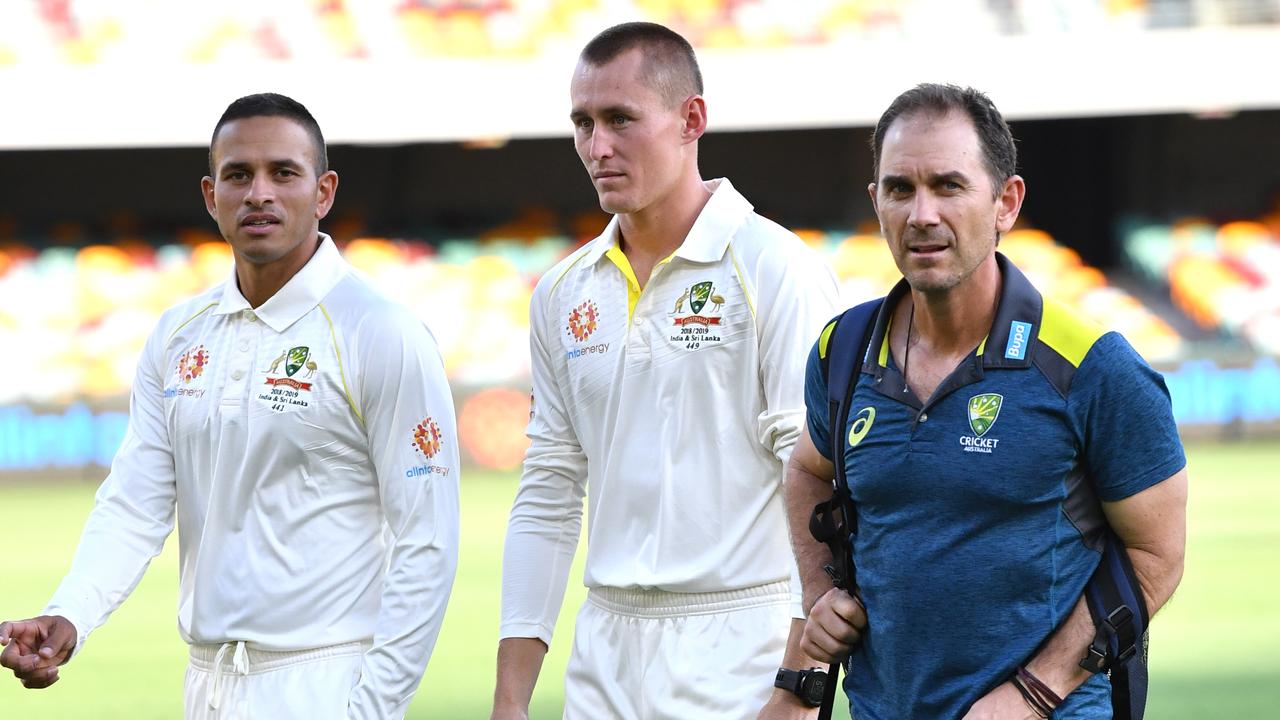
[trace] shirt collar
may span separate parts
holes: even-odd
[[[698,216],[685,239],[673,255],[694,262],[716,262],[722,258],[734,233],[754,208],[732,185],[726,177],[703,182],[704,186],[712,194]],[[612,248],[619,245],[619,218],[615,215],[600,235],[593,241],[583,261],[589,264],[597,262]]]
[[[1002,280],[1001,294],[995,316],[987,336],[979,347],[983,368],[1025,368],[1031,365],[1031,348],[1038,335],[1043,304],[1041,295],[1020,270],[1001,253],[996,252],[996,261]],[[899,299],[910,291],[905,278],[900,280],[888,294],[878,313],[870,347],[874,349],[866,364],[866,370],[878,375],[887,354],[885,338],[892,312]]]
[[[253,309],[240,292],[234,266],[230,278],[223,286],[222,296],[214,314],[225,315],[251,309],[256,316],[276,332],[282,332],[317,306],[349,270],[349,266],[343,258],[330,237],[320,232],[321,243],[312,257],[285,285],[258,308]]]
[[[1040,329],[1043,304],[1041,295],[1019,269],[1002,254],[997,252],[996,257],[1003,281],[1001,295],[994,321],[982,348],[983,367],[1022,368],[1030,366],[1032,358],[1031,350]]]

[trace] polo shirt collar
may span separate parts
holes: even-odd
[[[673,255],[693,262],[707,263],[719,261],[724,255],[732,236],[753,210],[753,206],[732,185],[727,178],[718,178],[702,183],[712,194],[682,243]],[[620,234],[619,218],[615,215],[601,234],[592,244],[583,261],[592,265],[602,259],[611,248],[619,246]]]
[[[996,314],[986,340],[981,348],[982,362],[985,368],[1025,368],[1031,365],[1031,348],[1037,338],[1041,323],[1043,301],[1040,294],[1021,271],[1002,254],[997,253],[996,257],[1003,281],[1001,296]]]
[[[1032,358],[1031,347],[1038,336],[1043,302],[1040,294],[1020,270],[1002,254],[997,251],[996,260],[1002,280],[1001,292],[995,316],[987,336],[979,346],[976,353],[966,358],[956,370],[944,380],[935,393],[937,399],[959,387],[982,379],[984,370],[990,368],[1026,368],[1031,366]],[[880,393],[895,397],[905,397],[918,407],[921,400],[905,390],[905,381],[895,364],[892,368],[886,335],[894,309],[900,299],[911,291],[905,278],[899,281],[887,295],[878,312],[870,343],[871,352],[862,370],[874,376]]]
[[[276,332],[282,332],[317,306],[350,269],[330,237],[320,232],[321,243],[312,257],[285,285],[258,308],[252,308],[239,289],[234,267],[230,278],[223,286],[222,298],[213,313],[223,315],[249,310]]]

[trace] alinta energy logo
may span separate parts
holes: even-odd
[[[571,310],[568,317],[567,332],[578,342],[585,342],[598,327],[599,317],[599,312],[595,302],[587,300]]]
[[[178,397],[201,398],[206,390],[201,387],[188,387],[203,375],[210,362],[210,352],[202,345],[198,345],[188,349],[180,355],[174,369],[175,378],[182,384],[164,388],[163,395],[166,398]]]
[[[202,344],[189,349],[179,357],[176,369],[177,377],[185,384],[190,384],[200,377],[209,363],[210,355]]]
[[[405,473],[406,477],[418,477],[433,474],[447,476],[449,472],[449,467],[429,463],[441,452],[443,445],[443,434],[439,426],[433,418],[428,416],[415,426],[412,432],[412,445],[420,456],[428,462],[408,469]]]
[[[992,453],[998,445],[999,439],[985,437],[997,420],[1003,403],[1003,396],[995,393],[984,393],[970,398],[967,409],[969,423],[974,435],[962,435],[959,441],[965,452]]]
[[[567,321],[566,331],[578,344],[587,341],[599,326],[600,314],[597,306],[592,300],[587,300],[570,310]],[[570,360],[594,354],[602,354],[608,351],[609,343],[597,343],[592,345],[574,348],[566,352],[566,358]]]

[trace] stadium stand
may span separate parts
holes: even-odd
[[[228,245],[209,241],[204,231],[190,231],[191,244],[167,244],[156,248],[140,243],[35,249],[12,244],[0,249],[0,346],[26,348],[26,352],[0,354],[0,376],[32,378],[30,383],[6,384],[0,392],[0,404],[21,402],[50,403],[118,398],[127,393],[138,353],[161,310],[226,278],[232,265]],[[536,279],[576,244],[565,237],[548,236],[534,239],[461,239],[439,244],[371,238],[359,238],[345,244],[344,255],[386,293],[417,311],[439,339],[452,379],[465,385],[504,384],[524,387],[528,372],[528,305]],[[1109,284],[1101,271],[1082,262],[1078,254],[1038,230],[1017,230],[1002,240],[1001,248],[1049,294],[1080,307],[1097,320],[1124,333],[1152,360],[1172,360],[1181,352],[1181,339],[1168,325],[1126,293]],[[841,280],[844,299],[851,303],[882,293],[900,277],[880,237],[802,231],[807,240],[825,252]]]
[[[1125,249],[1130,263],[1151,280],[1167,285],[1171,296],[1178,307],[1204,329],[1243,339],[1261,353],[1280,356],[1280,210],[1257,221],[1235,221],[1216,226],[1206,220],[1191,218],[1170,225],[1134,223],[1125,238]]]
[[[291,0],[269,3],[240,0],[201,4],[169,3],[158,0],[33,0],[3,4],[0,16],[0,64],[60,62],[70,64],[112,63],[166,57],[175,62],[202,63],[249,59],[287,60],[426,57],[479,58],[536,56],[572,44],[584,27],[599,27],[628,18],[646,17],[678,29],[700,48],[755,48],[849,42],[871,37],[926,36],[945,27],[949,33],[962,27],[969,37],[1257,24],[1276,23],[1280,10],[1271,0],[1083,0],[1072,2],[1053,0],[826,0],[798,3],[788,0],[590,0]]]

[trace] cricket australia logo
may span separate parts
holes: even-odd
[[[428,462],[408,469],[405,474],[406,477],[418,477],[434,474],[445,476],[449,475],[449,467],[433,464],[429,462],[441,452],[444,439],[442,431],[437,422],[432,417],[428,416],[413,428],[411,444],[421,458]]]
[[[975,452],[992,453],[999,443],[998,439],[985,437],[988,432],[997,421],[1003,402],[1003,396],[995,393],[986,393],[971,397],[967,406],[967,414],[970,427],[974,434],[960,437],[960,443],[966,452]]]
[[[267,387],[256,392],[256,399],[278,413],[306,408],[310,406],[310,400],[313,390],[313,382],[304,381],[313,377],[318,369],[317,363],[311,356],[309,346],[297,346],[284,350],[272,360],[265,372],[264,383]]]
[[[713,281],[700,281],[687,288],[676,298],[672,313],[674,326],[668,341],[674,344],[683,344],[686,349],[694,350],[708,344],[718,344],[721,340],[719,333],[722,321],[720,312],[727,300],[717,292]],[[684,311],[687,302],[688,312]]]

